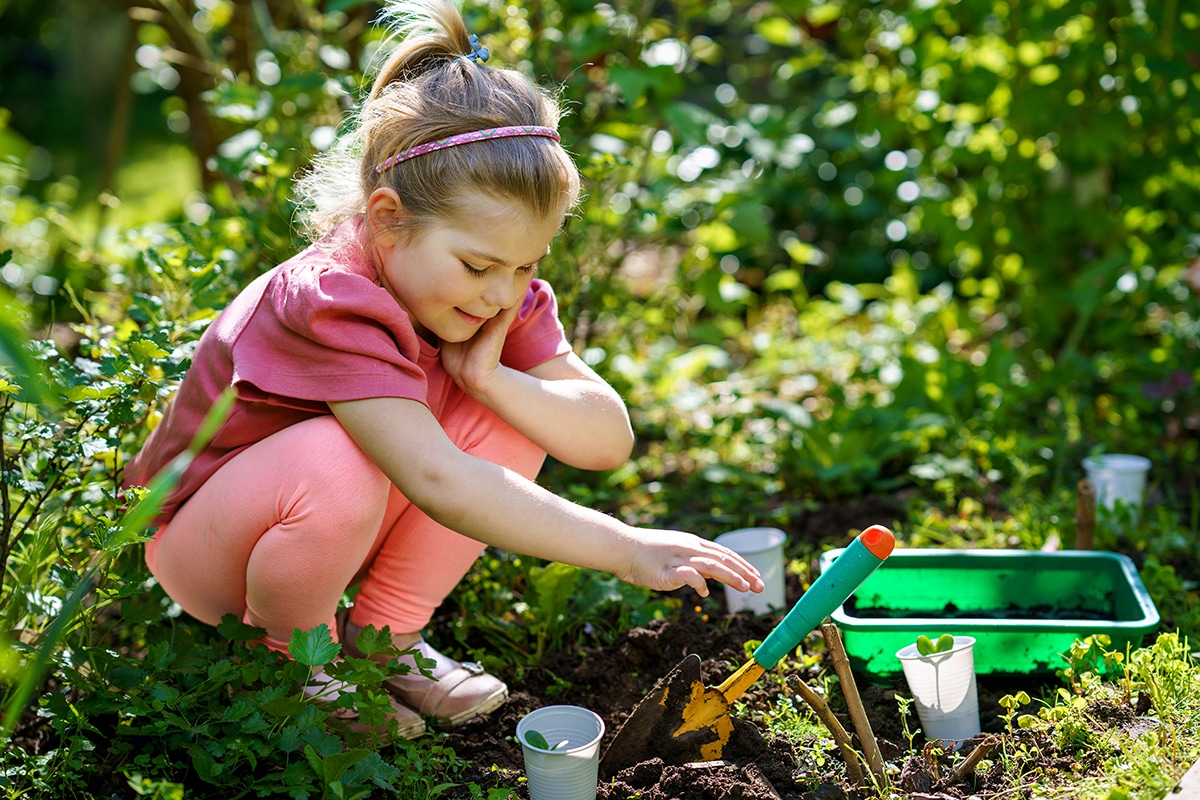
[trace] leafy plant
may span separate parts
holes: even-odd
[[[500,552],[485,555],[481,568],[474,571],[452,592],[450,600],[459,607],[449,632],[475,659],[498,668],[513,665],[528,668],[537,666],[547,653],[563,651],[585,637],[604,643],[626,628],[668,615],[680,602],[622,582],[613,577],[561,563],[545,563],[527,557]]]
[[[1014,733],[1014,719],[1024,728],[1033,718],[1028,715],[1018,715],[1018,710],[1031,702],[1030,696],[1023,690],[1018,690],[1016,693],[1002,696],[997,702],[1006,711],[1000,715],[1005,722],[1010,736]]]
[[[919,730],[914,730],[910,728],[909,721],[913,715],[912,706],[916,702],[914,698],[902,696],[898,692],[895,696],[898,708],[898,713],[900,718],[902,731],[907,741],[910,750],[914,750],[914,741]]]
[[[1010,695],[1000,700],[1009,728],[997,765],[1011,781],[1018,782],[1040,796],[1068,798],[1083,796],[1111,797],[1115,791],[1123,796],[1153,798],[1167,791],[1200,753],[1198,744],[1181,745],[1177,726],[1196,724],[1198,710],[1195,694],[1186,685],[1197,678],[1198,666],[1185,641],[1172,633],[1163,633],[1150,646],[1133,651],[1129,660],[1123,663],[1124,679],[1116,681],[1101,680],[1095,669],[1116,654],[1106,652],[1098,641],[1081,641],[1076,644],[1077,657],[1087,654],[1092,666],[1080,665],[1070,690],[1059,687],[1035,714],[1017,715],[1018,729],[1012,729],[1013,714],[1028,702],[1028,696]],[[1153,692],[1154,730],[1142,736],[1130,736],[1123,726],[1100,723],[1115,716],[1132,718],[1139,692]],[[1073,765],[1070,781],[1065,781],[1042,763],[1041,746],[1053,746],[1059,757],[1070,758]]]
[[[60,664],[61,673],[77,691],[73,698],[54,691],[41,697],[43,724],[66,745],[14,785],[32,788],[53,785],[57,791],[114,788],[126,777],[142,786],[181,784],[199,796],[219,797],[230,791],[349,797],[387,788],[405,797],[405,787],[423,786],[432,774],[452,775],[461,768],[450,751],[433,749],[410,763],[423,765],[417,770],[401,770],[402,754],[415,747],[388,735],[388,699],[380,684],[389,675],[403,670],[394,660],[385,667],[368,658],[341,657],[331,666],[340,649],[324,626],[293,634],[289,659],[253,643],[263,632],[240,623],[230,614],[211,637],[196,638],[191,628],[149,629],[145,655],[94,655],[87,671]],[[310,698],[301,690],[313,668],[323,667],[332,679],[353,683],[356,688],[341,692],[337,698]],[[333,707],[351,711],[358,726],[352,729],[328,713]],[[88,755],[94,751],[102,757],[93,763]],[[376,645],[390,637],[373,636]]]

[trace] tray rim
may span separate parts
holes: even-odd
[[[911,548],[897,548],[880,569],[897,559],[955,557],[969,561],[977,559],[982,563],[988,560],[1007,559],[1052,561],[1067,558],[1078,560],[1114,561],[1132,591],[1142,615],[1140,619],[1096,621],[1092,619],[1010,620],[981,617],[960,617],[950,620],[939,617],[910,617],[882,619],[857,617],[846,612],[843,604],[838,606],[831,615],[834,622],[846,630],[861,631],[879,631],[917,626],[928,627],[935,626],[948,632],[977,630],[981,627],[1014,632],[1027,631],[1033,633],[1075,629],[1084,623],[1103,632],[1114,631],[1145,634],[1157,627],[1161,617],[1132,560],[1126,555],[1109,551],[1083,550],[1062,550],[1051,552],[994,548],[981,549]],[[838,548],[824,552],[819,559],[819,572],[823,573],[831,562],[847,548]]]

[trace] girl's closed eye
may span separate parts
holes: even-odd
[[[485,268],[476,267],[465,261],[460,259],[460,262],[464,268],[470,275],[478,277],[483,276],[489,270]],[[517,268],[516,271],[522,274],[533,274],[539,265],[536,262],[531,264],[525,265]]]

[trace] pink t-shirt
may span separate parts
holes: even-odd
[[[218,316],[201,337],[189,369],[169,409],[126,471],[126,485],[143,485],[187,448],[219,394],[232,385],[238,394],[230,414],[204,450],[190,464],[162,510],[157,522],[164,525],[188,497],[225,463],[244,448],[304,419],[331,413],[327,403],[377,397],[399,397],[422,402],[438,417],[448,398],[461,391],[441,366],[438,348],[418,337],[407,315],[380,284],[375,269],[359,244],[358,219],[343,223],[321,241],[253,281]],[[523,371],[570,351],[558,316],[554,292],[545,281],[534,280],[508,333],[501,357],[502,364]]]

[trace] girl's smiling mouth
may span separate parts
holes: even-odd
[[[487,321],[487,318],[473,315],[459,308],[454,309],[468,322],[472,324],[481,325]]]

